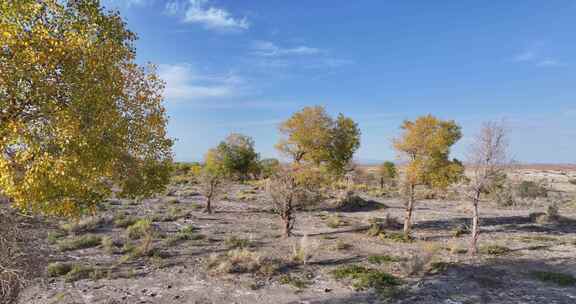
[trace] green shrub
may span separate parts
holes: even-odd
[[[126,216],[125,214],[119,214],[113,219],[113,223],[115,227],[120,228],[126,228],[132,225],[138,221],[138,218],[130,216]]]
[[[531,272],[533,276],[542,282],[553,283],[560,286],[576,286],[576,277],[570,274],[553,272],[541,271]]]
[[[505,255],[511,252],[511,249],[507,247],[498,245],[487,245],[480,248],[480,253],[484,254],[493,255]]]
[[[130,226],[126,230],[128,238],[133,240],[142,238],[146,235],[151,233],[152,230],[151,221],[147,219],[140,219]]]
[[[330,214],[325,220],[327,226],[333,229],[340,228],[338,227],[344,226],[345,222],[342,219],[340,215],[336,214]]]
[[[284,285],[289,285],[299,290],[305,289],[311,284],[310,281],[293,276],[287,274],[280,277],[279,282]]]
[[[206,238],[202,235],[196,233],[197,229],[191,225],[187,225],[179,230],[178,232],[171,236],[166,240],[167,245],[171,246],[172,245],[176,244],[182,241],[196,240],[200,240]]]
[[[384,240],[388,240],[396,242],[407,243],[413,242],[414,240],[412,236],[406,236],[404,233],[400,232],[387,232],[383,233],[379,234],[380,239]]]
[[[57,277],[65,275],[69,273],[72,269],[73,265],[66,263],[58,262],[54,262],[56,263],[52,263],[47,266],[47,273],[49,277]]]
[[[58,246],[61,251],[69,251],[88,248],[99,246],[101,243],[101,237],[94,235],[84,235],[82,236],[74,237],[70,239],[65,239],[58,242]]]
[[[343,279],[351,280],[353,288],[357,290],[365,290],[373,287],[378,293],[386,292],[390,289],[403,284],[400,280],[391,274],[357,265],[348,265],[346,266],[342,266],[332,271],[333,277],[338,280],[345,280]]]

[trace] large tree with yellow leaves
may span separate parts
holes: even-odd
[[[441,120],[431,115],[418,117],[415,121],[405,121],[402,126],[403,134],[398,138],[394,140],[394,147],[401,158],[407,162],[403,177],[404,184],[407,190],[408,198],[404,221],[404,235],[409,238],[411,232],[412,218],[415,201],[415,186],[424,185],[432,188],[443,189],[462,178],[464,173],[464,166],[457,159],[449,160],[450,148],[462,137],[461,128],[453,121],[447,121]]]
[[[55,0],[0,0],[0,117],[0,193],[10,198],[14,206],[25,211],[64,216],[72,216],[91,210],[116,189],[118,195],[128,197],[144,197],[163,189],[168,181],[172,141],[166,135],[167,118],[162,103],[163,83],[157,76],[153,67],[144,68],[135,64],[135,34],[131,32],[117,12],[105,12],[97,0],[71,0],[66,2]]]

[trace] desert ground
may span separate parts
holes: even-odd
[[[84,303],[105,304],[122,303],[193,303],[200,304],[307,303],[311,304],[348,303],[443,303],[447,304],[498,303],[576,303],[576,168],[568,166],[560,167],[523,167],[513,171],[516,179],[542,181],[548,186],[547,197],[524,200],[512,206],[501,206],[490,200],[481,201],[481,218],[480,255],[474,259],[466,256],[470,203],[461,195],[451,195],[445,198],[420,198],[415,211],[413,241],[399,238],[404,210],[404,200],[399,196],[379,194],[370,187],[358,187],[355,193],[362,198],[356,205],[336,209],[332,198],[298,211],[294,236],[287,239],[281,237],[281,226],[278,216],[273,213],[262,183],[252,182],[230,184],[226,193],[214,202],[214,214],[203,213],[205,200],[194,183],[174,182],[165,195],[140,201],[109,199],[94,216],[70,222],[24,217],[18,219],[21,228],[29,234],[29,258],[38,275],[25,289],[20,300],[21,304]],[[558,207],[558,220],[546,220],[546,213],[554,202]]]

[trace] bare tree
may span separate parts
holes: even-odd
[[[479,134],[477,134],[469,148],[467,157],[469,176],[470,180],[468,184],[468,189],[467,194],[471,201],[473,209],[472,222],[472,233],[468,253],[470,255],[476,255],[478,250],[477,244],[480,232],[479,211],[479,204],[482,193],[486,192],[495,179],[504,174],[508,167],[509,162],[507,153],[508,147],[507,131],[502,122],[485,122]]]
[[[296,221],[296,210],[307,204],[313,203],[319,199],[318,185],[314,182],[315,178],[310,178],[309,172],[303,172],[296,169],[282,169],[271,178],[267,186],[268,192],[271,197],[274,211],[280,216],[283,226],[283,237],[290,237]]]

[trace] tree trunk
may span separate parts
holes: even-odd
[[[206,207],[204,211],[209,214],[213,213],[212,212],[211,204],[212,198],[210,195],[209,197],[207,197]]]
[[[479,236],[480,232],[479,227],[479,213],[478,206],[480,195],[480,191],[476,191],[475,195],[472,202],[473,206],[472,229],[471,234],[471,238],[469,247],[468,251],[468,255],[473,256],[477,254],[478,250],[477,243]]]
[[[384,189],[384,177],[380,177],[380,190],[383,191]]]
[[[404,228],[403,230],[405,237],[409,237],[411,232],[412,220],[412,215],[414,206],[415,196],[414,192],[415,188],[413,184],[409,186],[409,198],[408,203],[406,207],[404,224]]]
[[[294,226],[294,223],[295,219],[293,215],[293,210],[292,205],[290,200],[287,205],[282,215],[283,225],[284,225],[283,230],[283,236],[284,238],[288,238],[290,237],[292,233],[291,233]]]

